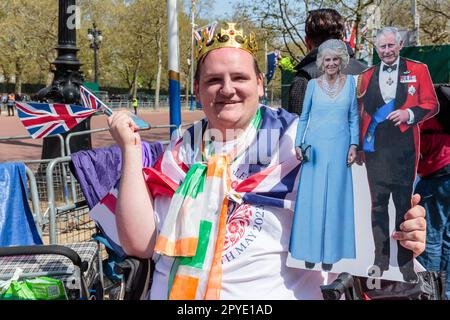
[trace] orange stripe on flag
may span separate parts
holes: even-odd
[[[155,250],[169,256],[177,256],[190,257],[195,255],[197,248],[198,242],[198,238],[184,238],[177,241],[175,243],[167,238],[159,235],[154,251]]]
[[[205,299],[208,300],[219,300],[220,296],[222,277],[222,257],[224,244],[225,240],[226,230],[226,223],[228,203],[228,199],[226,197],[223,202],[222,208],[219,220],[219,226],[215,249],[214,256],[206,290]]]
[[[228,156],[224,154],[219,154],[221,155],[216,155],[211,158],[208,162],[207,173],[207,177],[215,177],[222,178],[223,176],[224,170],[226,170],[228,166],[229,162],[228,160]]]
[[[222,259],[223,249],[225,241],[226,231],[226,225],[228,206],[228,198],[225,197],[222,204],[221,212],[219,218],[219,223],[213,259],[206,289],[205,298],[207,300],[219,300],[220,296],[222,279]],[[226,190],[230,190],[231,181],[230,172],[230,168],[227,164],[225,167],[227,170],[224,178],[226,182]],[[226,161],[229,160],[225,157]]]
[[[169,297],[170,300],[195,300],[199,279],[197,278],[181,275],[176,275],[173,284]]]

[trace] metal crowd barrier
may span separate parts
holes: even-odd
[[[70,142],[73,137],[95,133],[104,132],[109,130],[109,128],[101,128],[99,129],[95,129],[76,132],[70,133],[66,136],[65,143],[66,148],[68,157],[72,153],[71,151]],[[77,202],[80,198],[81,190],[76,190],[76,183],[71,183],[70,187],[73,202]],[[146,130],[165,128],[178,128],[178,134],[182,133],[181,132],[181,125],[179,128],[175,125],[155,125]],[[75,178],[69,170],[67,170],[69,174],[67,175],[71,182],[76,180]],[[161,141],[163,145],[168,145],[170,141],[168,140],[166,141]],[[81,199],[83,198],[81,195]]]
[[[48,197],[47,194],[46,171],[48,165],[51,159],[42,159],[38,160],[22,160],[17,162],[23,162],[26,166],[30,195],[33,208],[33,214],[40,234],[45,236],[45,233],[49,231],[43,229],[43,225],[45,225],[45,218],[48,214],[49,208],[47,204]],[[54,174],[56,175],[54,180],[55,186],[60,192],[58,201],[63,201],[67,203],[70,201],[69,197],[67,175],[62,173],[69,169],[66,167],[58,167]],[[31,135],[19,135],[17,136],[12,136],[0,137],[0,142],[15,140],[32,139]],[[59,134],[53,136],[57,137],[60,143],[60,156],[65,157],[64,141],[64,137],[60,134]]]
[[[88,216],[89,209],[77,181],[69,171],[65,171],[66,178],[72,189],[78,191],[68,203],[58,201],[58,193],[61,191],[56,188],[55,180],[58,176],[55,172],[60,167],[64,168],[68,166],[71,160],[69,156],[54,159],[48,164],[46,172],[46,178],[48,195],[49,223],[49,240],[50,244],[59,244],[88,241],[92,239],[92,235],[96,232],[96,227],[94,222]]]
[[[27,181],[29,185],[29,196],[31,197],[31,201],[33,210],[33,217],[38,231],[41,237],[43,236],[42,231],[42,223],[41,212],[39,204],[39,197],[37,185],[35,176],[32,170],[27,166],[25,166],[27,178]]]
[[[41,213],[47,214],[48,207],[47,203],[48,199],[48,195],[46,174],[47,168],[52,159],[42,159],[38,160],[25,160],[21,161],[28,167],[33,174],[36,182],[36,186],[38,194],[39,204]],[[69,192],[69,183],[67,175],[68,167],[64,166],[59,166],[53,171],[54,177],[54,187],[58,189],[58,193],[57,195],[58,201],[68,204],[71,200]]]
[[[12,136],[0,137],[0,142],[3,141],[15,140],[28,139],[34,139],[29,135],[20,135],[18,136]],[[61,156],[65,156],[64,143],[64,139],[62,135],[61,134],[57,134],[53,136],[56,137],[59,139],[60,143],[60,154]]]
[[[138,100],[138,110],[141,109],[150,109],[150,108],[154,110],[162,109],[166,109],[170,107],[169,102],[167,99],[160,99],[159,101],[159,105],[157,108],[154,100],[148,101],[146,101]],[[132,109],[133,107],[133,102],[131,101],[126,100],[122,101],[115,101],[109,100],[111,101],[105,101],[110,108],[115,109],[121,109],[125,108],[128,109]],[[183,102],[180,106],[184,109],[186,109],[185,105]]]
[[[95,226],[93,222],[89,225],[89,234],[85,235],[86,224],[89,220],[87,213],[89,211],[78,183],[71,173],[68,167],[70,161],[70,157],[60,157],[55,159],[22,161],[26,166],[29,195],[33,211],[33,215],[36,225],[45,244],[62,244],[87,241],[91,239],[91,235],[95,232]],[[70,189],[75,190],[75,195],[68,193]]]
[[[21,161],[25,164],[27,177],[30,202],[33,209],[33,214],[38,230],[45,244],[60,244],[89,241],[96,230],[95,223],[89,219],[88,214],[89,210],[83,194],[77,181],[70,171],[69,166],[71,159],[70,141],[72,137],[87,134],[101,132],[109,130],[107,127],[68,134],[65,141],[68,156],[65,156],[63,136],[58,135],[61,145],[61,157],[53,159],[25,160]],[[179,126],[171,125],[155,125],[149,129],[176,128],[180,136],[183,128],[190,126],[194,123],[184,123]],[[31,138],[27,136],[15,136],[13,137],[0,137],[0,141]],[[163,145],[169,144],[170,140],[162,141]]]

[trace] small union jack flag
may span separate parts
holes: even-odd
[[[356,45],[356,26],[355,21],[346,21],[345,24],[345,29],[344,42],[348,43],[351,48],[354,49],[355,49]]]
[[[208,43],[214,36],[215,30],[218,23],[216,22],[214,22],[204,27],[198,29],[194,31],[194,37],[196,38],[198,46],[199,45],[201,45],[203,39],[207,39],[206,40]]]
[[[90,109],[84,108],[78,105],[38,103],[30,103],[16,102],[16,107],[18,111],[18,115],[22,123],[31,135],[33,139],[37,139],[56,134],[63,133],[68,131],[97,111],[97,109]]]
[[[100,104],[97,97],[94,95],[88,90],[83,86],[80,86],[80,93],[82,105],[84,108],[91,109],[98,109]]]
[[[84,108],[91,109],[102,109],[108,116],[112,115],[112,111],[110,108],[91,92],[86,88],[84,86],[80,86],[80,93],[82,105]]]

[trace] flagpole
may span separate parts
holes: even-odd
[[[267,79],[268,69],[268,59],[267,57],[268,51],[267,38],[265,41],[265,71],[264,84],[265,82],[264,89],[264,104],[267,105],[268,105],[268,100],[267,89],[268,83]]]
[[[416,46],[420,46],[419,30],[420,30],[420,17],[419,13],[417,9],[417,0],[411,0],[411,10],[414,21],[414,28],[415,44]]]
[[[191,92],[190,99],[190,111],[194,111],[194,87],[193,82],[194,84],[194,35],[195,21],[194,23],[195,15],[195,0],[192,0],[191,11],[191,57],[190,74],[191,78],[190,83],[191,88],[190,89],[190,94]]]
[[[91,97],[95,99],[95,100],[100,106],[97,110],[102,110],[108,117],[113,115],[113,110],[89,90],[86,87],[82,86],[80,88],[88,93]],[[139,131],[140,130],[146,130],[151,129],[152,126],[147,122],[136,115],[134,113],[128,112],[131,118],[135,124]],[[86,107],[84,102],[86,98],[82,92],[82,98],[81,98],[83,107]]]
[[[177,9],[177,0],[167,0],[168,30],[168,51],[169,53],[168,57],[169,79],[169,92],[170,114],[170,124],[179,127],[181,123],[181,112],[180,89],[179,60],[179,47],[178,32]],[[176,129],[171,127],[170,131],[171,133]]]

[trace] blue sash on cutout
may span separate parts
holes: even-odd
[[[380,107],[375,113],[372,117],[372,120],[368,128],[365,136],[363,142],[363,152],[375,152],[375,130],[378,124],[386,120],[386,117],[394,110],[395,98],[388,103]]]

